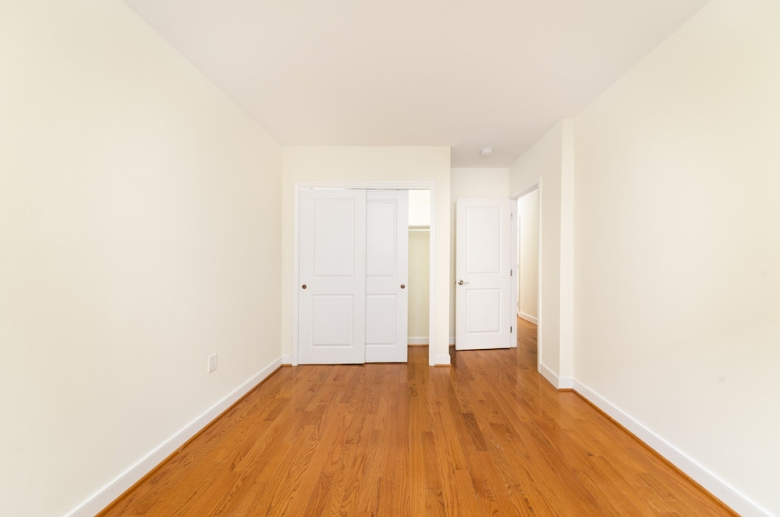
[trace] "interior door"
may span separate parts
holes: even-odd
[[[366,209],[367,244],[366,255],[366,362],[407,362],[408,290],[408,190],[376,190],[367,192]]]
[[[510,203],[509,199],[459,199],[457,203],[456,238],[456,350],[468,350],[510,347],[511,321],[510,292],[511,279],[510,252],[511,236]]]
[[[323,190],[303,189],[300,195],[300,206],[299,301],[299,364],[352,364],[365,362],[366,310],[366,190]]]

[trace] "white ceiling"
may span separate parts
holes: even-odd
[[[125,0],[129,5],[251,115],[281,143],[287,145],[451,145],[453,167],[506,167],[561,118],[574,115],[703,6],[707,0]],[[479,148],[491,145],[496,151],[491,158],[480,157]]]

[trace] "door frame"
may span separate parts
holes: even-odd
[[[436,296],[435,285],[435,223],[435,181],[385,181],[379,182],[329,181],[296,181],[294,185],[294,199],[293,210],[294,224],[293,247],[292,296],[292,353],[291,362],[293,366],[298,366],[299,340],[298,332],[299,314],[299,300],[300,232],[300,191],[306,188],[329,189],[401,190],[429,190],[430,194],[429,292],[429,365],[436,365],[434,349],[434,321]]]
[[[533,191],[538,190],[538,256],[537,261],[538,265],[537,272],[537,371],[539,371],[542,363],[542,343],[543,337],[541,332],[543,319],[542,280],[542,270],[543,266],[542,257],[542,242],[543,238],[542,227],[542,197],[542,178],[538,177],[522,186],[511,198],[515,215],[514,222],[514,228],[510,252],[512,266],[515,270],[515,274],[520,275],[516,268],[518,260],[517,251],[518,226],[520,218],[517,208],[517,204],[520,198]],[[516,277],[512,283],[510,298],[514,321],[517,317],[517,298],[519,294],[517,290],[518,279]],[[517,327],[515,323],[513,335],[514,345],[516,348]]]

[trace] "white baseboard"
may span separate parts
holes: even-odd
[[[616,406],[593,390],[575,379],[574,384],[574,390],[622,425],[642,441],[694,480],[737,513],[743,517],[772,517],[771,513],[750,499],[718,476],[708,470],[686,454],[678,449],[624,411]]]
[[[534,324],[538,324],[537,318],[529,315],[522,312],[518,311],[517,316],[524,320],[525,320]]]
[[[436,355],[435,358],[435,365],[450,365],[450,355],[448,354],[443,354],[441,355]]]
[[[149,472],[238,400],[261,382],[282,365],[282,358],[278,358],[249,379],[175,434],[165,441],[79,505],[67,513],[64,517],[92,517],[105,508],[145,475]]]
[[[408,337],[407,342],[407,344],[412,346],[427,345],[429,344],[429,337],[425,336],[427,337]]]
[[[542,363],[540,363],[538,367],[539,373],[547,380],[557,389],[558,385],[558,376]]]
[[[449,339],[449,345],[451,346],[456,344],[456,338],[453,336],[452,335]]]
[[[575,381],[572,378],[560,377],[542,363],[539,366],[539,373],[547,380],[557,389],[573,389]]]
[[[281,362],[282,365],[292,365],[292,356],[290,355],[282,355]]]

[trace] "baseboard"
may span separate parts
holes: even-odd
[[[575,380],[573,388],[577,393],[625,428],[636,437],[726,505],[743,517],[772,517],[771,513],[753,501],[729,484],[668,442],[627,413],[581,382]]]
[[[282,365],[292,365],[292,356],[290,355],[282,355],[281,362]]]
[[[283,364],[281,356],[257,373],[198,417],[146,455],[86,500],[66,514],[65,517],[93,517],[109,505],[170,455],[242,397],[261,382]]]
[[[456,343],[456,339],[455,337],[451,337],[450,336],[449,341],[450,346],[455,345]]]
[[[429,339],[429,337],[425,336],[427,337],[408,337],[407,342],[407,344],[411,346],[428,345]]]
[[[557,389],[558,385],[558,376],[547,367],[544,364],[540,363],[538,367],[539,373],[549,382]]]
[[[534,317],[519,311],[518,311],[516,315],[522,319],[534,324],[538,324],[537,318]]]
[[[448,354],[443,354],[441,355],[436,355],[435,358],[435,365],[438,366],[446,365],[450,365],[450,355]]]
[[[560,377],[542,363],[539,366],[539,373],[554,386],[557,390],[570,390],[574,388],[574,379],[564,377]]]
[[[572,378],[563,377],[559,377],[558,386],[556,387],[560,390],[573,390],[574,388],[575,380]]]

